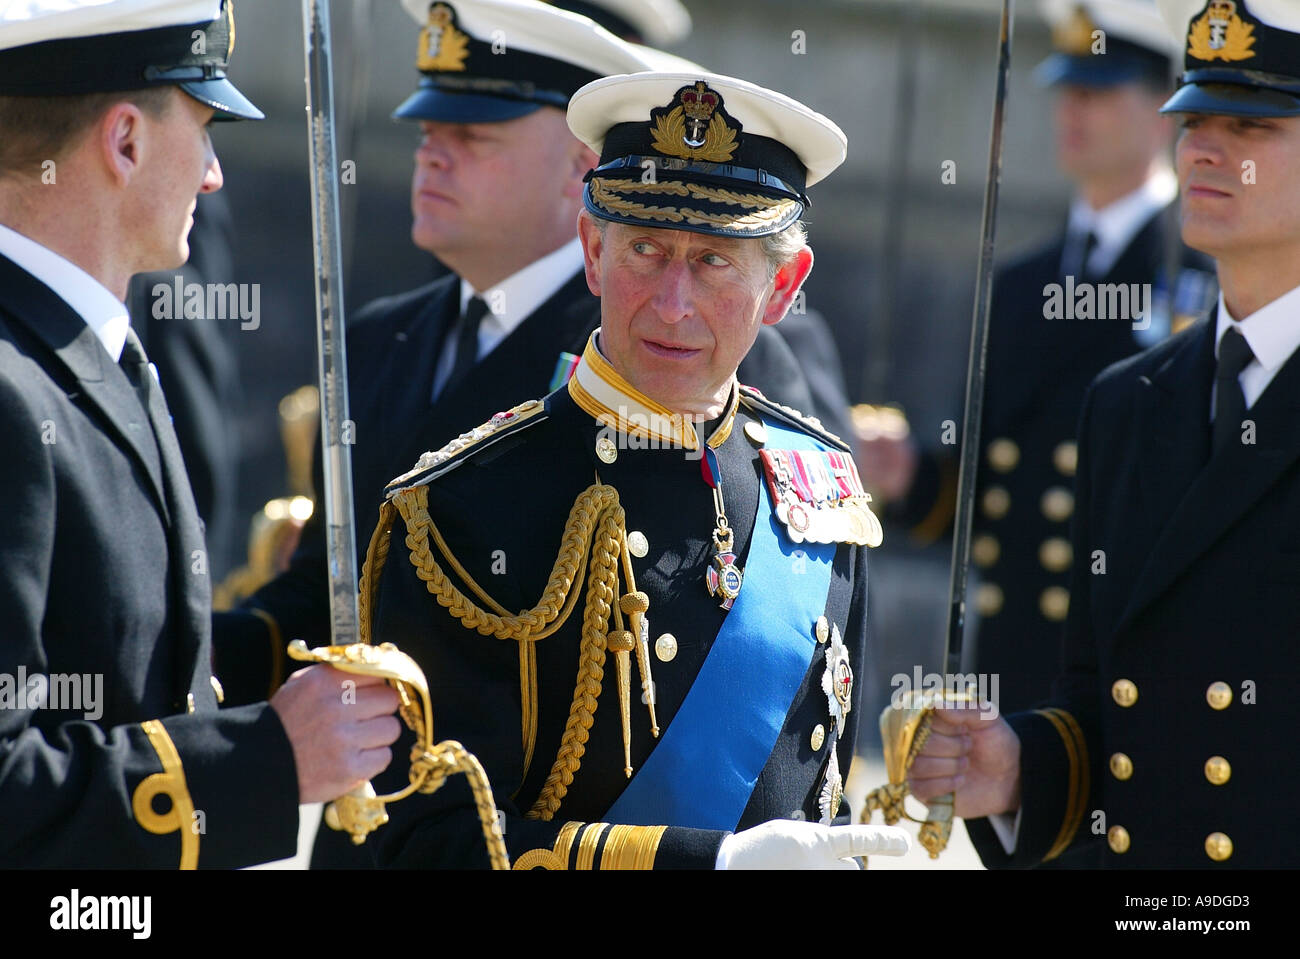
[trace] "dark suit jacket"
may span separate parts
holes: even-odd
[[[967,823],[986,864],[1031,864],[1070,841],[1109,831],[1106,867],[1275,867],[1300,865],[1300,841],[1293,830],[1277,827],[1290,812],[1300,753],[1290,733],[1300,661],[1295,639],[1300,629],[1300,353],[1293,354],[1249,412],[1255,443],[1230,446],[1211,458],[1209,414],[1214,365],[1214,322],[1206,320],[1144,353],[1108,368],[1089,389],[1081,419],[1074,558],[1064,668],[1052,701],[1066,715],[1037,712],[1009,717],[1022,740],[1023,818],[1015,857],[1006,859],[984,820]],[[1217,832],[1232,841],[1232,855],[1221,863],[1207,856],[1206,839]],[[1231,778],[1216,785],[1205,772],[1211,756],[1227,760]],[[1232,702],[1216,710],[1207,691],[1215,683],[1227,683]],[[1126,706],[1115,685],[1122,680],[1136,687],[1136,699]]]
[[[1079,412],[1089,383],[1106,367],[1141,350],[1131,315],[1107,319],[1045,319],[1045,286],[1066,284],[1061,265],[1065,233],[1047,246],[999,270],[995,279],[990,319],[972,560],[980,569],[981,588],[970,597],[981,618],[975,644],[975,670],[999,677],[1000,706],[1008,713],[1033,706],[1047,696],[1060,667],[1062,626],[1067,613],[1070,559],[1069,541]],[[1169,240],[1178,230],[1176,205],[1170,205],[1146,222],[1103,277],[1075,277],[1076,284],[1152,284],[1156,293],[1171,286],[1168,274]],[[954,455],[924,464],[909,512],[938,536],[954,513],[957,471]],[[1213,284],[1213,261],[1178,243],[1180,289],[1187,290],[1194,279]]]
[[[136,820],[131,801],[142,781],[165,768],[141,723],[158,718],[175,746],[192,806],[205,815],[198,862],[202,866],[240,866],[291,855],[295,849],[298,793],[292,750],[278,720],[266,703],[218,713],[210,662],[210,588],[201,527],[173,433],[157,441],[140,397],[89,327],[54,291],[0,256],[0,418],[7,444],[0,470],[0,693],[21,674],[76,675],[103,685],[97,708],[48,708],[0,708],[0,866],[177,866],[181,851],[180,833],[150,833]],[[155,411],[166,422],[165,404]]]

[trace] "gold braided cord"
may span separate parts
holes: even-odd
[[[582,624],[578,671],[573,699],[557,756],[540,794],[526,816],[547,821],[554,817],[580,765],[600,695],[606,651],[606,636],[617,583],[617,554],[621,540],[620,530],[625,529],[624,511],[617,503],[617,493],[610,487],[603,487],[613,494],[613,509],[605,512],[593,547],[586,603]]]
[[[385,565],[391,542],[391,530],[395,517],[396,510],[391,502],[386,501],[381,505],[379,520],[370,539],[363,564],[358,602],[360,642],[368,645],[372,644],[373,628],[372,613],[380,575]]]
[[[625,516],[614,488],[596,483],[577,497],[568,517],[561,546],[541,599],[535,607],[510,616],[487,596],[450,553],[427,512],[428,492],[425,485],[402,490],[391,499],[407,526],[406,542],[412,564],[434,598],[467,628],[499,638],[530,644],[557,631],[571,615],[581,588],[589,552],[590,559],[575,692],[557,756],[539,796],[527,814],[528,818],[551,820],[581,764],[603,681],[606,634],[618,580],[618,562],[625,548]],[[531,757],[536,731],[536,662],[521,655],[521,691],[527,689],[521,717],[526,756]],[[472,591],[501,612],[489,612],[472,602],[449,578],[428,548],[431,534],[443,556]]]
[[[411,780],[421,793],[431,794],[441,788],[448,776],[457,773],[465,774],[472,793],[493,870],[509,870],[510,866],[490,784],[480,762],[457,741],[448,740],[434,746],[432,752],[425,752],[413,760],[410,774]]]

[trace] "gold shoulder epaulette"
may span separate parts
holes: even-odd
[[[547,419],[544,400],[534,399],[520,404],[507,411],[497,413],[487,422],[455,438],[440,449],[422,454],[412,469],[390,481],[385,490],[385,498],[390,499],[398,490],[426,484],[460,465],[471,455],[481,451],[520,430]]]
[[[752,409],[758,409],[818,438],[844,452],[852,452],[850,445],[838,436],[828,431],[817,417],[808,416],[796,409],[780,404],[765,396],[755,387],[740,385],[741,399]]]

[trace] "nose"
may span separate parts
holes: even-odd
[[[1176,148],[1177,166],[1182,167],[1189,165],[1208,165],[1217,166],[1224,162],[1224,151],[1218,135],[1210,124],[1203,122],[1194,127],[1184,129],[1179,137]]]
[[[213,154],[209,165],[205,173],[200,192],[205,193],[213,193],[221,189],[224,183],[224,179],[218,158]]]
[[[688,264],[682,258],[674,258],[669,261],[661,272],[656,284],[656,292],[652,300],[652,306],[664,322],[674,324],[692,315],[694,311],[693,304],[693,288],[694,278]]]
[[[445,165],[448,159],[445,140],[446,130],[444,125],[426,121],[420,124],[422,135],[416,151],[417,162],[438,165]]]

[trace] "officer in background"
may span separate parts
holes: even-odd
[[[838,126],[799,103],[741,80],[704,73],[644,73],[595,81],[573,95],[568,125],[600,158],[588,179],[579,225],[588,283],[601,302],[602,320],[566,389],[520,404],[432,452],[391,484],[372,547],[362,600],[374,613],[373,640],[395,642],[419,661],[429,677],[437,728],[476,753],[495,785],[514,868],[855,868],[844,857],[905,848],[900,832],[841,825],[843,780],[853,744],[865,629],[866,545],[880,538],[847,447],[793,412],[736,383],[736,369],[762,326],[780,321],[813,265],[801,222],[807,189],[842,163],[847,146]],[[397,866],[477,866],[487,862],[471,830],[475,809],[463,785],[450,782],[435,795],[408,799],[380,838],[382,861]]]
[[[1162,109],[1182,123],[1176,151],[1184,242],[1216,258],[1220,297],[1210,315],[1158,346],[1108,368],[1088,389],[1081,420],[1073,564],[1064,667],[1049,707],[988,722],[956,710],[945,711],[913,768],[913,791],[922,799],[957,789],[956,806],[987,865],[1027,865],[1051,858],[1093,834],[1105,834],[1105,866],[1113,868],[1275,868],[1300,866],[1300,846],[1287,822],[1300,754],[1291,735],[1295,681],[1300,674],[1297,542],[1300,537],[1300,192],[1300,10],[1285,0],[1161,0],[1162,11],[1185,50],[1183,83]]]
[[[316,668],[297,672],[272,701],[217,712],[223,691],[211,672],[210,585],[202,530],[165,400],[123,304],[130,276],[142,270],[179,268],[189,254],[187,239],[196,195],[221,189],[222,174],[206,129],[214,119],[259,119],[263,116],[225,77],[235,33],[227,0],[37,0],[0,9],[0,422],[7,444],[0,473],[0,757],[0,866],[240,867],[293,854],[300,803],[330,799],[383,769],[398,731],[395,694],[380,683],[357,678],[356,704],[344,705],[337,670]]]
[[[1065,230],[1046,246],[998,270],[993,289],[976,521],[970,554],[982,577],[973,601],[979,615],[974,669],[999,676],[1000,707],[1006,712],[1027,708],[1046,696],[1060,667],[1060,631],[1069,607],[1070,540],[1078,417],[1087,384],[1106,366],[1166,338],[1208,308],[1214,289],[1212,260],[1180,244],[1177,233],[1177,181],[1168,159],[1174,126],[1156,113],[1169,94],[1176,48],[1153,4],[1142,0],[1061,1],[1044,4],[1056,50],[1036,68],[1036,79],[1054,90],[1057,162],[1076,187]],[[932,539],[950,526],[955,500],[957,463],[953,457],[923,456],[904,513],[920,535]]]

